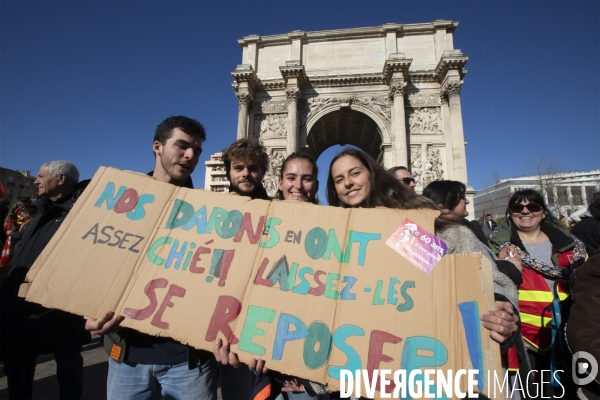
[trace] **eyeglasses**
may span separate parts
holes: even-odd
[[[410,185],[411,181],[413,183],[415,183],[415,179],[413,178],[401,178],[401,179],[405,185]]]
[[[542,211],[543,207],[536,203],[529,203],[525,205],[519,203],[511,206],[510,209],[512,212],[519,213],[523,211],[523,209],[527,208],[530,212],[537,212]]]

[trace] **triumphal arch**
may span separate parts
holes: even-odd
[[[409,166],[416,179],[419,192],[428,182],[439,179],[451,179],[467,183],[467,174],[460,94],[468,58],[454,48],[453,35],[458,23],[446,19],[427,23],[409,24],[391,23],[375,27],[307,32],[299,31],[269,36],[249,35],[237,41],[242,49],[242,63],[231,73],[234,79],[233,85],[239,103],[237,138],[251,137],[258,139],[269,149],[271,165],[264,182],[271,195],[276,191],[276,177],[285,157],[295,151],[304,151],[317,158],[325,149],[336,144],[357,146],[370,154],[387,168],[394,166]]]

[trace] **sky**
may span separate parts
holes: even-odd
[[[200,120],[208,131],[201,160],[192,176],[197,188],[204,185],[204,162],[236,139],[237,106],[230,73],[243,59],[237,40],[250,34],[269,35],[301,30],[308,31],[377,26],[391,22],[408,24],[447,19],[460,22],[454,34],[454,46],[470,57],[461,96],[469,185],[480,190],[498,176],[505,178],[528,174],[527,165],[533,157],[555,159],[565,171],[587,171],[600,168],[600,1],[378,1],[181,1],[65,1],[0,1],[0,167],[37,172],[43,163],[64,158],[76,164],[83,178],[91,178],[100,165],[143,172],[153,169],[152,139],[156,126],[169,115],[184,115]],[[330,148],[319,159],[322,189],[330,158],[339,150],[338,146]]]

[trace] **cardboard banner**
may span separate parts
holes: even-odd
[[[490,340],[488,331],[482,328],[478,315],[494,308],[491,265],[479,254],[445,255],[445,244],[433,235],[433,222],[438,213],[432,210],[346,209],[295,202],[253,200],[243,197],[175,187],[140,174],[101,167],[55,236],[29,272],[20,293],[26,300],[96,319],[109,310],[126,317],[121,325],[156,336],[167,336],[197,348],[212,351],[215,338],[227,340],[243,362],[262,357],[270,369],[329,385],[334,390],[339,388],[340,370],[411,370],[433,368],[446,370],[479,369],[478,390],[486,393],[490,371],[500,373],[499,346]],[[466,378],[462,379],[461,387],[466,390]]]

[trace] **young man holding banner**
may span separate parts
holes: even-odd
[[[226,175],[230,183],[230,192],[253,199],[271,200],[268,195],[262,183],[269,166],[269,158],[264,147],[259,142],[248,139],[239,139],[222,152],[226,170]],[[248,399],[253,390],[255,377],[254,370],[261,371],[264,366],[264,361],[260,360],[257,364],[254,359],[249,366],[241,363],[236,354],[229,352],[229,344],[223,344],[219,338],[216,343],[214,352],[217,362],[221,364],[221,383],[222,399],[227,400]]]
[[[107,386],[107,399],[157,398],[160,389],[163,398],[216,400],[217,378],[217,367],[213,355],[206,351],[200,351],[184,345],[169,338],[151,336],[129,329],[117,327],[124,318],[109,311],[102,319],[86,322],[86,328],[94,334],[99,333],[105,334],[105,348],[109,356],[109,368]],[[198,162],[206,136],[204,128],[198,121],[182,116],[174,116],[168,118],[157,127],[153,144],[155,159],[154,171],[148,174],[156,179],[178,186],[193,188],[191,176]]]

